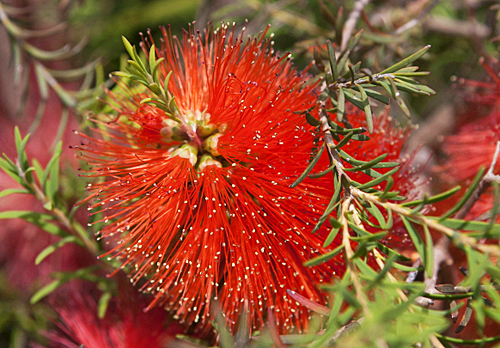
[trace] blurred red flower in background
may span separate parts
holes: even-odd
[[[331,176],[305,180],[295,189],[289,187],[305,169],[318,137],[316,127],[310,126],[299,112],[316,106],[316,85],[309,76],[297,73],[287,56],[277,57],[264,33],[245,42],[225,25],[214,32],[210,29],[205,31],[206,38],[194,30],[184,34],[181,42],[164,30],[164,44],[156,54],[165,59],[158,70],[164,75],[173,70],[169,88],[178,106],[180,122],[172,121],[160,108],[140,102],[151,95],[131,92],[132,98],[111,93],[112,100],[119,104],[119,118],[114,123],[101,123],[96,132],[103,134],[102,139],[87,137],[84,145],[80,146],[81,156],[91,166],[85,175],[108,180],[89,185],[95,213],[104,212],[106,225],[99,234],[113,244],[107,256],[123,260],[122,268],[129,266],[132,282],[139,282],[143,276],[149,280],[141,289],[156,294],[150,306],[163,305],[183,321],[206,329],[212,317],[211,302],[218,299],[230,329],[235,328],[240,311],[244,311],[252,329],[261,329],[268,309],[272,310],[279,332],[305,329],[309,312],[286,294],[286,290],[291,290],[323,305],[326,299],[316,288],[317,284],[329,280],[344,269],[341,259],[312,268],[303,267],[304,262],[335,247],[322,248],[328,230],[324,227],[312,236],[310,232],[329,202],[333,189]],[[398,160],[407,132],[400,130],[384,130],[389,120],[384,115],[372,139],[359,147],[356,141],[347,146],[353,153],[368,157],[390,152],[388,160]],[[410,190],[413,182],[406,173],[399,177],[406,183],[398,183],[404,194]],[[352,112],[352,123],[364,124],[364,113]],[[356,178],[362,182],[370,180],[369,176],[360,173]],[[330,166],[325,155],[319,167]]]
[[[44,335],[51,341],[49,347],[58,348],[102,348],[106,347],[121,348],[163,348],[173,343],[176,333],[181,332],[180,327],[166,316],[166,312],[158,308],[152,310],[147,313],[143,311],[144,301],[129,289],[126,283],[121,287],[119,295],[111,300],[103,318],[98,318],[98,303],[92,294],[97,292],[82,282],[75,282],[67,287],[65,294],[53,297],[53,305],[58,314],[57,327]]]
[[[443,179],[447,182],[462,182],[470,180],[478,171],[481,166],[488,169],[493,161],[497,143],[500,139],[500,79],[498,75],[500,68],[498,61],[492,60],[488,63],[483,60],[481,62],[491,79],[491,82],[486,82],[465,80],[461,81],[464,86],[475,89],[465,96],[467,104],[463,118],[469,122],[460,127],[456,133],[445,138],[443,142],[443,151],[447,157],[446,163],[438,168]],[[475,218],[491,209],[493,205],[493,195],[490,189],[487,193],[481,196],[470,212],[469,218]],[[500,168],[500,162],[497,161],[494,168],[494,173],[498,173]],[[478,119],[479,111],[484,114]]]

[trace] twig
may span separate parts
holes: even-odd
[[[352,194],[357,197],[376,204],[392,211],[399,215],[411,218],[421,224],[427,225],[428,227],[437,231],[454,240],[459,244],[467,245],[484,253],[488,253],[492,256],[500,257],[500,251],[496,245],[487,245],[478,243],[475,238],[456,231],[439,223],[439,221],[414,212],[410,209],[401,206],[401,205],[389,202],[383,201],[378,197],[372,194],[365,192],[354,187],[351,187]]]
[[[358,20],[359,20],[361,13],[366,5],[371,1],[369,0],[357,0],[354,5],[354,7],[345,23],[342,35],[341,46],[341,52],[345,49],[351,37]]]
[[[401,26],[396,30],[394,31],[393,35],[398,36],[417,25],[434,7],[438,5],[441,0],[434,0],[433,2],[422,11],[413,19]]]

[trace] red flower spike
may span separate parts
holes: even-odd
[[[465,96],[468,102],[464,118],[469,120],[470,122],[460,127],[456,134],[446,137],[443,143],[443,151],[448,157],[445,164],[435,169],[442,173],[443,180],[447,181],[460,182],[472,179],[481,166],[489,168],[493,160],[497,143],[500,139],[500,79],[498,75],[500,71],[500,62],[490,59],[488,64],[483,58],[480,62],[490,76],[491,82],[461,80],[464,85],[478,88],[475,92]],[[478,199],[467,218],[475,218],[491,209],[493,205],[493,195],[490,189]],[[477,112],[483,108],[487,114],[481,118],[476,119]],[[494,173],[498,173],[500,169],[500,162],[496,161]]]
[[[329,280],[344,267],[333,262],[312,268],[302,266],[306,260],[331,250],[322,248],[326,227],[313,236],[309,233],[329,201],[332,188],[331,179],[307,179],[297,188],[289,188],[307,165],[316,135],[314,127],[307,124],[303,115],[295,114],[316,105],[316,96],[310,78],[297,73],[286,55],[280,58],[274,54],[271,43],[261,35],[246,42],[227,26],[213,32],[207,29],[204,39],[193,30],[184,34],[181,42],[164,30],[164,46],[157,50],[157,56],[166,58],[159,68],[161,82],[172,69],[169,91],[175,98],[182,120],[181,124],[169,119],[160,109],[139,101],[151,96],[146,93],[133,95],[131,105],[126,96],[113,95],[120,110],[120,117],[95,132],[107,134],[102,140],[87,137],[87,143],[79,148],[91,168],[86,175],[93,177],[106,177],[108,181],[89,185],[95,213],[104,211],[106,225],[99,233],[113,245],[106,256],[121,259],[135,284],[144,276],[148,281],[141,290],[156,294],[149,308],[161,304],[181,319],[202,329],[209,327],[212,299],[219,299],[230,329],[234,329],[241,310],[248,312],[249,327],[254,331],[265,324],[268,309],[272,310],[279,332],[305,329],[309,312],[286,294],[288,289],[320,304],[325,304],[325,298],[316,288],[316,284]]]
[[[65,348],[76,348],[84,346],[86,348],[102,348],[106,347],[121,348],[156,348],[167,347],[175,341],[175,335],[181,331],[180,327],[166,318],[165,312],[160,309],[156,309],[145,314],[141,307],[143,301],[118,299],[111,300],[104,318],[99,319],[97,313],[97,304],[94,298],[87,293],[81,293],[73,290],[70,297],[66,296],[64,304],[56,304],[55,306],[60,318],[59,331],[53,330],[44,335],[51,341],[50,347]]]

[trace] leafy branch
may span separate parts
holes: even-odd
[[[410,112],[400,93],[406,92],[427,97],[436,93],[432,89],[417,82],[414,78],[428,75],[428,72],[419,72],[417,66],[409,66],[415,61],[421,57],[429,50],[430,46],[426,46],[418,51],[397,63],[375,74],[368,69],[361,67],[361,62],[351,64],[349,58],[351,52],[358,44],[361,39],[363,32],[362,30],[352,38],[346,48],[339,53],[328,39],[327,44],[329,69],[323,64],[321,56],[316,52],[315,57],[316,65],[323,74],[324,78],[324,91],[319,100],[328,101],[332,104],[333,108],[327,111],[336,113],[336,119],[338,123],[342,122],[346,113],[346,100],[365,112],[367,124],[369,133],[373,133],[373,121],[371,99],[387,104],[391,101],[387,96],[375,90],[374,87],[381,87],[392,99],[396,100],[402,111],[410,118]]]
[[[30,135],[23,137],[16,126],[15,131],[15,139],[17,156],[14,160],[4,154],[0,161],[0,168],[19,184],[23,188],[10,188],[0,192],[0,198],[13,194],[28,194],[33,196],[41,203],[47,212],[40,212],[12,210],[0,212],[0,219],[6,219],[19,218],[40,228],[45,232],[60,238],[59,240],[43,249],[36,258],[35,263],[39,264],[47,257],[65,245],[71,243],[78,245],[96,256],[100,255],[101,251],[99,246],[89,233],[74,217],[79,206],[74,206],[70,211],[66,208],[59,194],[59,177],[60,157],[62,153],[62,141],[58,142],[52,157],[44,168],[35,159],[30,163],[25,151]],[[92,266],[72,272],[57,272],[53,274],[55,280],[38,290],[32,297],[30,301],[33,305],[65,283],[76,278],[97,282],[103,291],[103,297],[100,303],[100,316],[104,316],[105,311],[115,284],[95,273],[103,267]],[[102,259],[105,268],[116,269],[110,266],[110,261]]]
[[[154,94],[154,97],[145,98],[140,102],[153,105],[164,111],[166,116],[175,121],[181,123],[182,121],[179,117],[179,111],[174,97],[168,91],[168,87],[169,81],[172,75],[172,71],[169,72],[163,81],[160,81],[158,69],[165,58],[156,59],[156,50],[155,45],[151,45],[148,56],[147,63],[142,60],[137,51],[135,46],[132,46],[128,40],[122,36],[123,43],[131,59],[128,60],[129,65],[124,69],[127,71],[118,71],[113,73],[114,75],[130,79],[141,84]]]

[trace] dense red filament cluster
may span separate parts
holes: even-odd
[[[303,267],[303,262],[335,248],[334,243],[327,248],[321,247],[328,232],[326,225],[314,235],[309,234],[329,202],[333,188],[333,178],[307,179],[295,189],[289,187],[305,169],[318,138],[317,129],[307,124],[303,115],[298,113],[314,106],[317,100],[316,85],[309,76],[296,73],[287,55],[278,58],[264,34],[246,41],[224,25],[213,32],[209,29],[202,35],[194,30],[185,33],[180,41],[164,29],[163,46],[157,50],[157,56],[166,58],[159,69],[162,77],[173,71],[169,89],[175,99],[184,122],[192,127],[189,136],[158,108],[138,103],[148,95],[137,93],[130,98],[112,94],[119,106],[120,117],[117,122],[102,125],[103,139],[86,137],[86,143],[81,147],[82,155],[91,168],[86,175],[98,178],[105,177],[106,181],[89,185],[95,213],[103,213],[105,226],[99,233],[112,245],[107,257],[120,258],[134,283],[147,279],[141,290],[155,295],[150,307],[161,304],[184,321],[200,329],[207,328],[213,314],[211,310],[213,301],[219,301],[229,327],[235,328],[240,311],[245,311],[251,330],[262,328],[270,308],[281,333],[305,329],[309,315],[306,309],[287,295],[289,289],[323,305],[327,301],[316,285],[330,279],[344,269],[341,259],[312,268]],[[405,135],[399,131],[384,131],[381,126],[362,151],[369,154],[368,147],[378,146],[373,155],[390,152],[390,160],[398,160]],[[365,119],[358,111],[352,118]],[[380,121],[385,129],[387,119]]]

